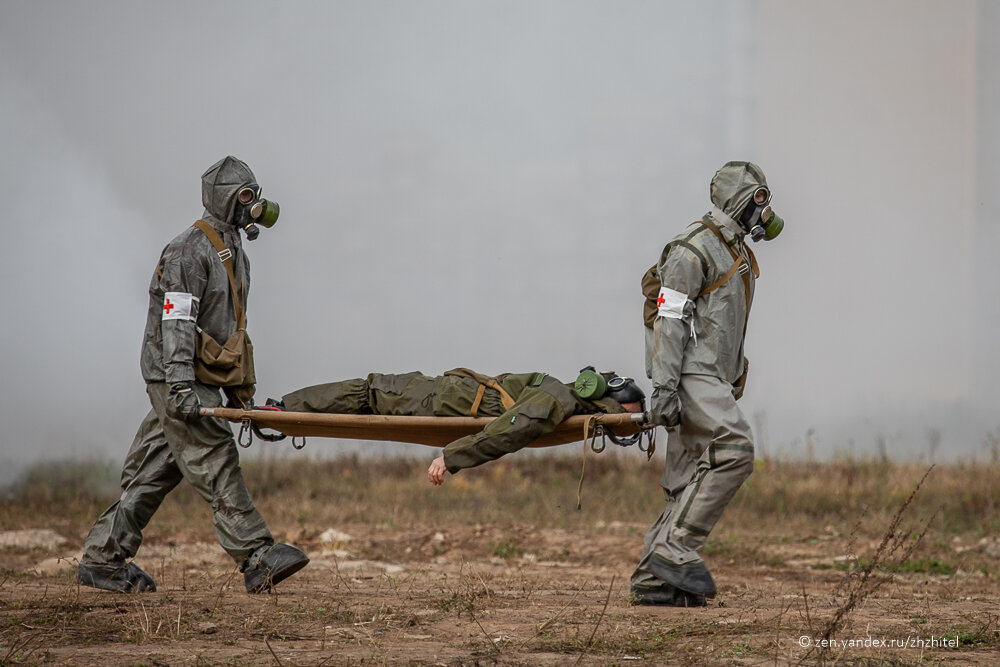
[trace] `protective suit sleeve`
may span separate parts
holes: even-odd
[[[676,424],[679,417],[680,407],[676,397],[683,365],[684,351],[693,333],[694,309],[694,300],[703,288],[705,277],[701,259],[691,251],[681,246],[667,247],[659,265],[661,292],[658,301],[658,311],[649,340],[648,363],[647,370],[653,385],[653,395],[650,400],[653,421],[667,427]]]
[[[190,247],[169,246],[164,252],[161,262],[160,286],[164,293],[164,302],[161,326],[164,372],[167,384],[195,381],[194,365],[196,328],[200,302],[207,285],[207,270]]]
[[[454,473],[461,469],[474,467],[501,457],[506,454],[518,451],[543,435],[550,432],[560,423],[573,414],[577,401],[569,388],[551,378],[547,378],[540,387],[528,387],[521,394],[513,407],[495,419],[479,433],[458,439],[445,447],[443,453],[447,470]]]

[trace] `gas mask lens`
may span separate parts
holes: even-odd
[[[754,192],[753,199],[755,205],[759,206],[763,206],[769,203],[771,196],[770,191],[765,187],[760,187]]]
[[[633,379],[619,376],[615,375],[611,380],[607,381],[607,387],[612,390],[619,389],[623,387],[628,383],[633,381]]]
[[[244,206],[248,205],[258,197],[260,192],[260,188],[246,187],[238,191],[237,198],[238,203]]]

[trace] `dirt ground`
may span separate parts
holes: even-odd
[[[132,595],[113,594],[82,587],[71,580],[81,538],[66,540],[51,531],[6,533],[0,539],[5,574],[0,575],[0,664],[131,665],[237,664],[242,665],[406,665],[855,664],[1000,664],[998,589],[990,574],[976,571],[877,572],[851,596],[853,578],[847,554],[860,548],[829,527],[801,539],[746,533],[713,548],[706,557],[719,585],[719,594],[707,608],[681,609],[629,605],[629,580],[646,525],[597,521],[587,528],[565,530],[518,524],[440,525],[403,529],[348,524],[292,540],[312,557],[309,567],[280,585],[276,594],[251,596],[244,592],[242,577],[216,544],[182,532],[166,538],[149,537],[135,560],[157,580],[157,592]],[[996,546],[970,537],[955,537],[950,552],[991,559]],[[816,646],[838,611],[846,619],[826,648]]]

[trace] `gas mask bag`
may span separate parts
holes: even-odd
[[[248,240],[255,240],[259,235],[259,225],[269,228],[273,227],[277,220],[280,212],[279,205],[275,202],[262,198],[262,188],[255,183],[242,187],[237,193],[233,219],[233,224],[245,232]]]

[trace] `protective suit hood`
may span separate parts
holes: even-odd
[[[231,223],[236,203],[236,194],[243,187],[257,182],[254,174],[246,163],[230,155],[224,158],[213,165],[202,175],[202,201],[207,212],[220,221],[227,223]]]
[[[742,161],[730,161],[717,171],[711,182],[710,193],[713,204],[721,210],[733,220],[739,220],[742,211],[750,201],[755,191],[760,187],[767,187],[766,177],[760,167],[754,163]]]

